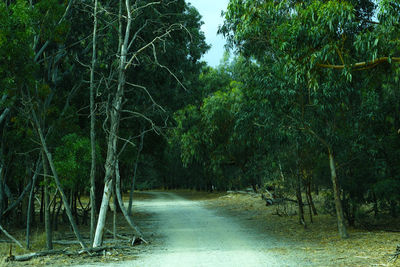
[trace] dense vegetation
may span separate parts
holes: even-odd
[[[102,221],[106,216],[110,195],[120,195],[120,190],[163,188],[167,189],[186,188],[201,190],[227,190],[248,187],[273,190],[276,198],[286,199],[293,195],[299,207],[299,222],[305,225],[304,203],[313,208],[313,195],[325,192],[326,209],[337,216],[340,236],[347,237],[346,224],[353,225],[364,216],[398,215],[400,208],[400,57],[400,4],[394,0],[303,1],[245,0],[230,0],[220,32],[226,37],[233,56],[226,55],[218,68],[212,68],[199,61],[208,48],[200,28],[201,18],[197,11],[183,0],[165,1],[109,1],[3,0],[0,4],[0,125],[1,129],[0,174],[0,224],[7,228],[16,222],[29,228],[31,223],[45,224],[48,237],[47,247],[51,249],[51,228],[56,229],[60,214],[65,213],[77,236],[81,240],[76,223],[89,223],[88,216],[91,209],[91,241],[96,246],[102,245]],[[86,207],[81,203],[80,197],[91,195],[91,204]],[[129,220],[130,208],[120,207]],[[130,220],[139,237],[140,232]],[[42,200],[36,203],[34,195]]]

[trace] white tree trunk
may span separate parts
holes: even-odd
[[[94,84],[94,74],[96,63],[96,53],[97,31],[97,13],[98,1],[94,0],[94,20],[92,46],[92,63],[90,73],[90,128],[91,150],[91,160],[90,183],[90,198],[91,208],[90,231],[90,240],[91,244],[93,243],[95,226],[96,220],[96,215],[95,184],[96,160],[96,153],[95,130],[95,113]]]
[[[120,117],[120,110],[121,110],[126,78],[125,75],[125,71],[127,52],[127,47],[129,43],[129,35],[131,27],[131,14],[129,0],[125,0],[125,4],[127,15],[127,23],[125,31],[125,35],[122,43],[122,32],[119,30],[119,36],[121,51],[119,70],[118,85],[117,90],[113,98],[109,112],[110,126],[108,136],[108,143],[107,156],[105,166],[106,173],[105,176],[105,183],[101,205],[94,239],[93,243],[93,247],[98,247],[102,245],[107,212],[112,188],[112,178],[115,173],[118,133]],[[122,0],[120,0],[120,29],[122,29]]]
[[[52,232],[51,226],[50,209],[49,189],[48,180],[49,182],[48,175],[48,167],[47,160],[44,154],[44,152],[42,149],[42,153],[44,184],[44,201],[45,223],[46,243],[46,249],[49,250],[53,249]]]
[[[105,184],[104,189],[103,196],[100,208],[100,210],[98,218],[96,230],[93,242],[93,247],[98,247],[102,246],[103,240],[104,228],[105,230],[106,217],[108,209],[109,202],[112,191],[112,179],[108,179]]]

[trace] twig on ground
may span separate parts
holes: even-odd
[[[389,255],[390,257],[389,261],[394,263],[398,258],[400,255],[400,245],[397,245],[397,246],[396,250],[394,254]]]

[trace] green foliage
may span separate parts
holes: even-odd
[[[90,143],[89,138],[77,135],[76,133],[65,135],[61,140],[61,145],[55,149],[54,158],[54,164],[65,188],[72,189],[80,191],[85,190],[89,183],[88,175],[90,171],[91,158]],[[99,151],[99,147],[97,145],[97,151]],[[100,161],[99,155],[98,157],[97,161]]]
[[[32,77],[33,63],[32,65],[33,53],[31,44],[33,36],[33,22],[31,18],[31,13],[26,2],[27,1],[19,0],[8,5],[3,1],[0,2],[0,86],[2,94],[17,95],[20,87],[26,83],[30,84],[30,80]]]

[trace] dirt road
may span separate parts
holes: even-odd
[[[139,209],[151,214],[148,221],[139,222],[146,233],[154,232],[154,239],[163,241],[159,243],[151,245],[148,251],[139,256],[138,260],[114,264],[105,265],[108,266],[188,266],[238,266],[242,267],[249,266],[295,266],[299,263],[285,261],[281,258],[273,257],[267,251],[276,246],[279,242],[245,227],[234,218],[221,216],[214,210],[206,208],[201,202],[186,200],[173,193],[167,192],[151,192],[151,199],[135,202],[135,209]]]

